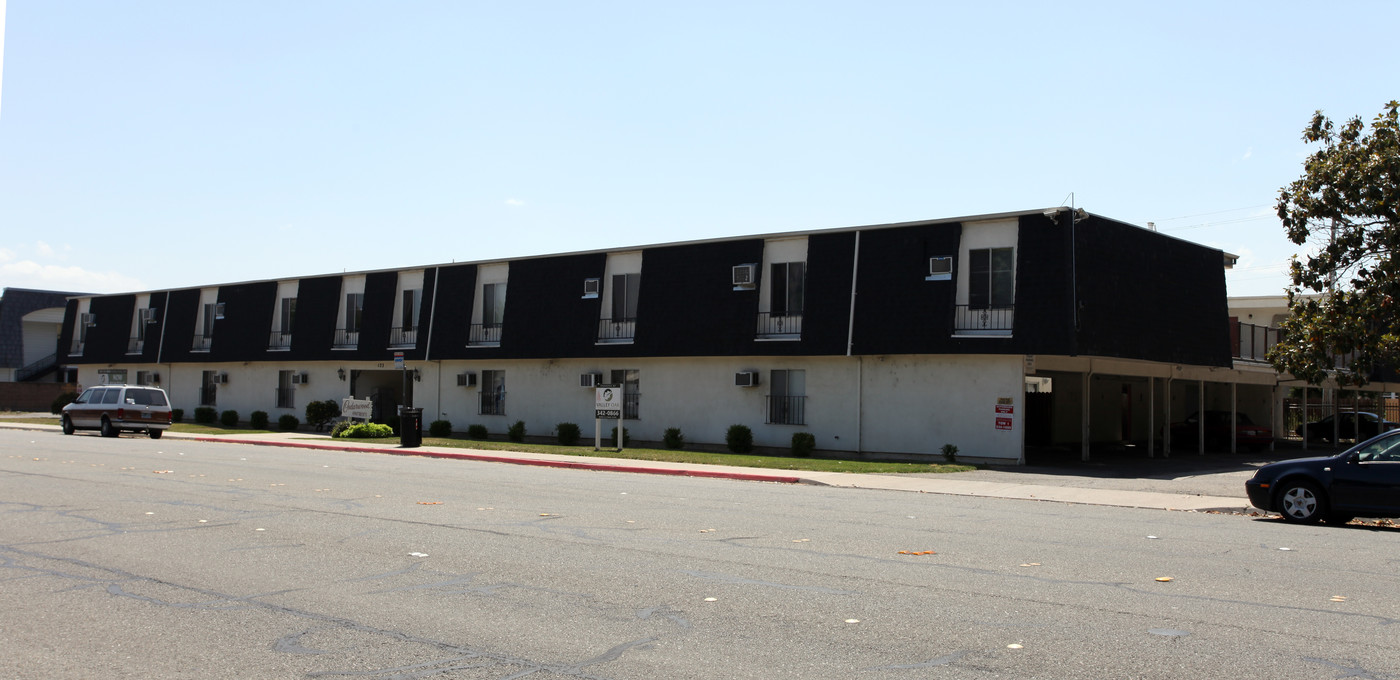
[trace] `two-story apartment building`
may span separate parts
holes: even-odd
[[[405,402],[424,409],[424,420],[448,419],[458,431],[478,422],[497,434],[521,420],[531,435],[548,435],[560,421],[577,423],[592,436],[594,384],[620,385],[625,393],[624,424],[636,441],[660,441],[665,428],[680,427],[689,442],[720,444],[730,424],[748,425],[760,446],[786,447],[795,431],[815,434],[819,449],[855,455],[937,456],[942,444],[955,444],[965,460],[1023,463],[1027,448],[1135,445],[1157,454],[1168,423],[1207,402],[1205,383],[1229,384],[1230,404],[1269,422],[1274,383],[1233,369],[1224,275],[1229,257],[1216,250],[1096,215],[1061,207],[981,216],[642,246],[631,248],[75,298],[69,300],[60,344],[83,384],[117,380],[161,384],[186,411],[198,406],[299,415],[309,400],[373,397],[386,415]]]

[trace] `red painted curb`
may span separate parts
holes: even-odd
[[[204,437],[191,439],[195,441],[214,443],[231,443],[266,446],[414,456],[468,460],[572,469],[725,479],[795,484],[802,482],[800,477],[668,468],[653,468],[618,465],[527,459],[488,455],[371,447],[359,447],[257,440],[244,440]]]

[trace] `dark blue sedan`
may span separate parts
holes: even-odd
[[[1335,456],[1297,459],[1272,463],[1261,467],[1245,486],[1251,504],[1261,509],[1280,513],[1285,520],[1298,523],[1313,523],[1325,520],[1329,523],[1343,524],[1354,517],[1400,517],[1400,430],[1393,430],[1369,439]]]

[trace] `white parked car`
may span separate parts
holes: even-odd
[[[122,431],[145,432],[153,439],[159,439],[172,422],[172,412],[166,393],[161,388],[141,385],[107,385],[89,388],[62,409],[61,420],[63,434],[70,434],[79,429],[99,430],[104,437],[116,437]]]

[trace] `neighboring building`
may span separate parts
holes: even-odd
[[[820,449],[854,454],[936,457],[943,444],[958,445],[963,460],[1021,463],[1028,448],[1057,447],[1089,453],[1091,445],[1141,446],[1145,455],[1160,451],[1167,423],[1201,407],[1238,409],[1268,423],[1276,399],[1273,373],[1234,365],[1224,274],[1232,255],[1099,216],[1057,208],[971,217],[656,245],[612,250],[69,299],[60,344],[80,383],[121,382],[161,384],[187,413],[199,406],[300,416],[309,400],[373,398],[384,417],[406,401],[459,430],[479,422],[496,434],[523,420],[530,435],[547,435],[561,422],[575,422],[591,437],[595,384],[617,385],[624,390],[624,424],[635,441],[660,441],[665,428],[680,427],[689,442],[720,445],[730,424],[751,426],[757,445],[787,448],[794,432],[812,432]],[[407,372],[395,370],[399,352]]]
[[[58,338],[68,298],[79,294],[75,293],[9,288],[5,288],[0,295],[0,382],[59,381],[63,376],[59,374]]]

